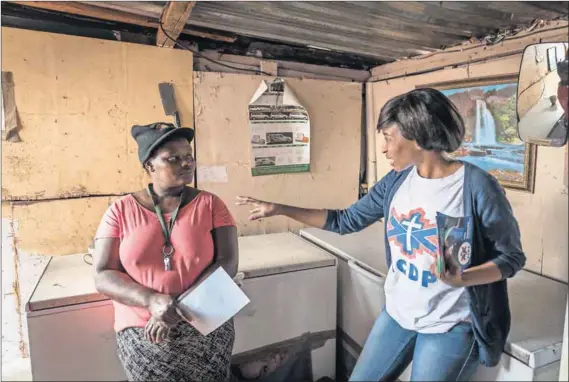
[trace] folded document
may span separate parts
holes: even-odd
[[[178,305],[179,309],[188,314],[192,319],[191,324],[201,333],[205,336],[218,328],[234,316],[250,302],[249,298],[245,294],[241,289],[221,266],[189,293],[181,295],[178,301]]]

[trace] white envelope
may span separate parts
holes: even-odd
[[[192,320],[190,324],[196,328],[202,335],[207,335],[218,328],[238,313],[243,308],[250,303],[249,299],[241,289],[231,278],[223,268],[219,267],[199,285],[189,293],[181,296],[178,302],[179,309],[188,313]]]

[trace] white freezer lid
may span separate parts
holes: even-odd
[[[508,291],[512,322],[505,350],[510,355],[533,368],[537,368],[560,360],[568,289],[566,284],[522,270],[515,276],[508,280]],[[299,233],[302,237],[343,258],[353,258],[373,268],[383,275],[387,275],[387,265],[385,260],[382,224],[377,223],[360,232],[343,236],[313,228],[304,229]],[[377,234],[381,230],[381,237]]]
[[[92,267],[83,261],[84,254],[77,254],[75,255],[53,256],[47,264],[28,301],[26,308],[27,311],[34,311],[84,303],[107,300],[106,296],[97,292],[94,282]]]
[[[296,271],[328,266],[334,266],[337,260],[327,252],[293,234],[294,233],[279,233],[239,237],[239,271],[244,272],[246,278],[263,276],[280,273]]]
[[[245,278],[264,276],[279,273],[296,271],[336,265],[336,258],[327,252],[291,233],[279,233],[264,235],[239,237],[239,271],[245,273]],[[34,311],[84,303],[107,300],[107,297],[97,292],[94,284],[92,267],[83,261],[84,253],[75,255],[53,256],[50,260],[31,295],[26,307],[27,311]]]
[[[506,352],[534,369],[562,359],[561,355],[568,289],[566,284],[523,270],[508,281],[508,293],[512,320],[511,327],[506,346]]]
[[[300,236],[338,256],[348,259],[353,259],[375,270],[383,276],[387,275],[388,269],[385,257],[384,226],[382,222],[378,222],[359,232],[346,235],[341,235],[331,232],[315,228],[308,228],[300,230]]]

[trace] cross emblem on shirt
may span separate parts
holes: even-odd
[[[402,254],[411,258],[420,253],[427,253],[435,257],[438,250],[438,232],[435,224],[432,224],[425,216],[425,212],[421,208],[410,211],[408,214],[398,214],[396,210],[392,209],[388,222],[387,236],[389,241],[399,247]]]

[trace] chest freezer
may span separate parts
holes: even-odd
[[[304,378],[316,380],[325,377],[333,378],[335,374],[337,273],[335,257],[292,233],[239,237],[240,258],[239,271],[244,273],[243,289],[252,302],[235,317],[236,336],[233,353],[232,368],[242,376],[258,376],[261,371],[267,376],[279,374],[286,376],[297,373]],[[49,262],[27,304],[26,314],[28,327],[32,374],[34,380],[78,381],[83,380],[118,381],[127,379],[116,354],[116,341],[113,327],[114,311],[111,301],[105,296],[97,292],[93,280],[92,267],[83,261],[83,254],[54,257]]]
[[[500,364],[493,368],[479,367],[473,379],[481,381],[557,380],[559,371],[567,295],[568,290],[567,285],[526,271],[521,271],[513,278],[508,280],[508,289],[512,319],[511,329]],[[301,231],[300,236],[306,240],[325,249],[338,258],[338,360],[338,379],[347,379],[351,373],[368,335],[385,302],[383,285],[387,274],[387,266],[385,258],[383,224],[377,223],[359,232],[343,236],[313,228],[308,228]],[[403,374],[400,379],[405,381],[410,379],[410,367]]]

